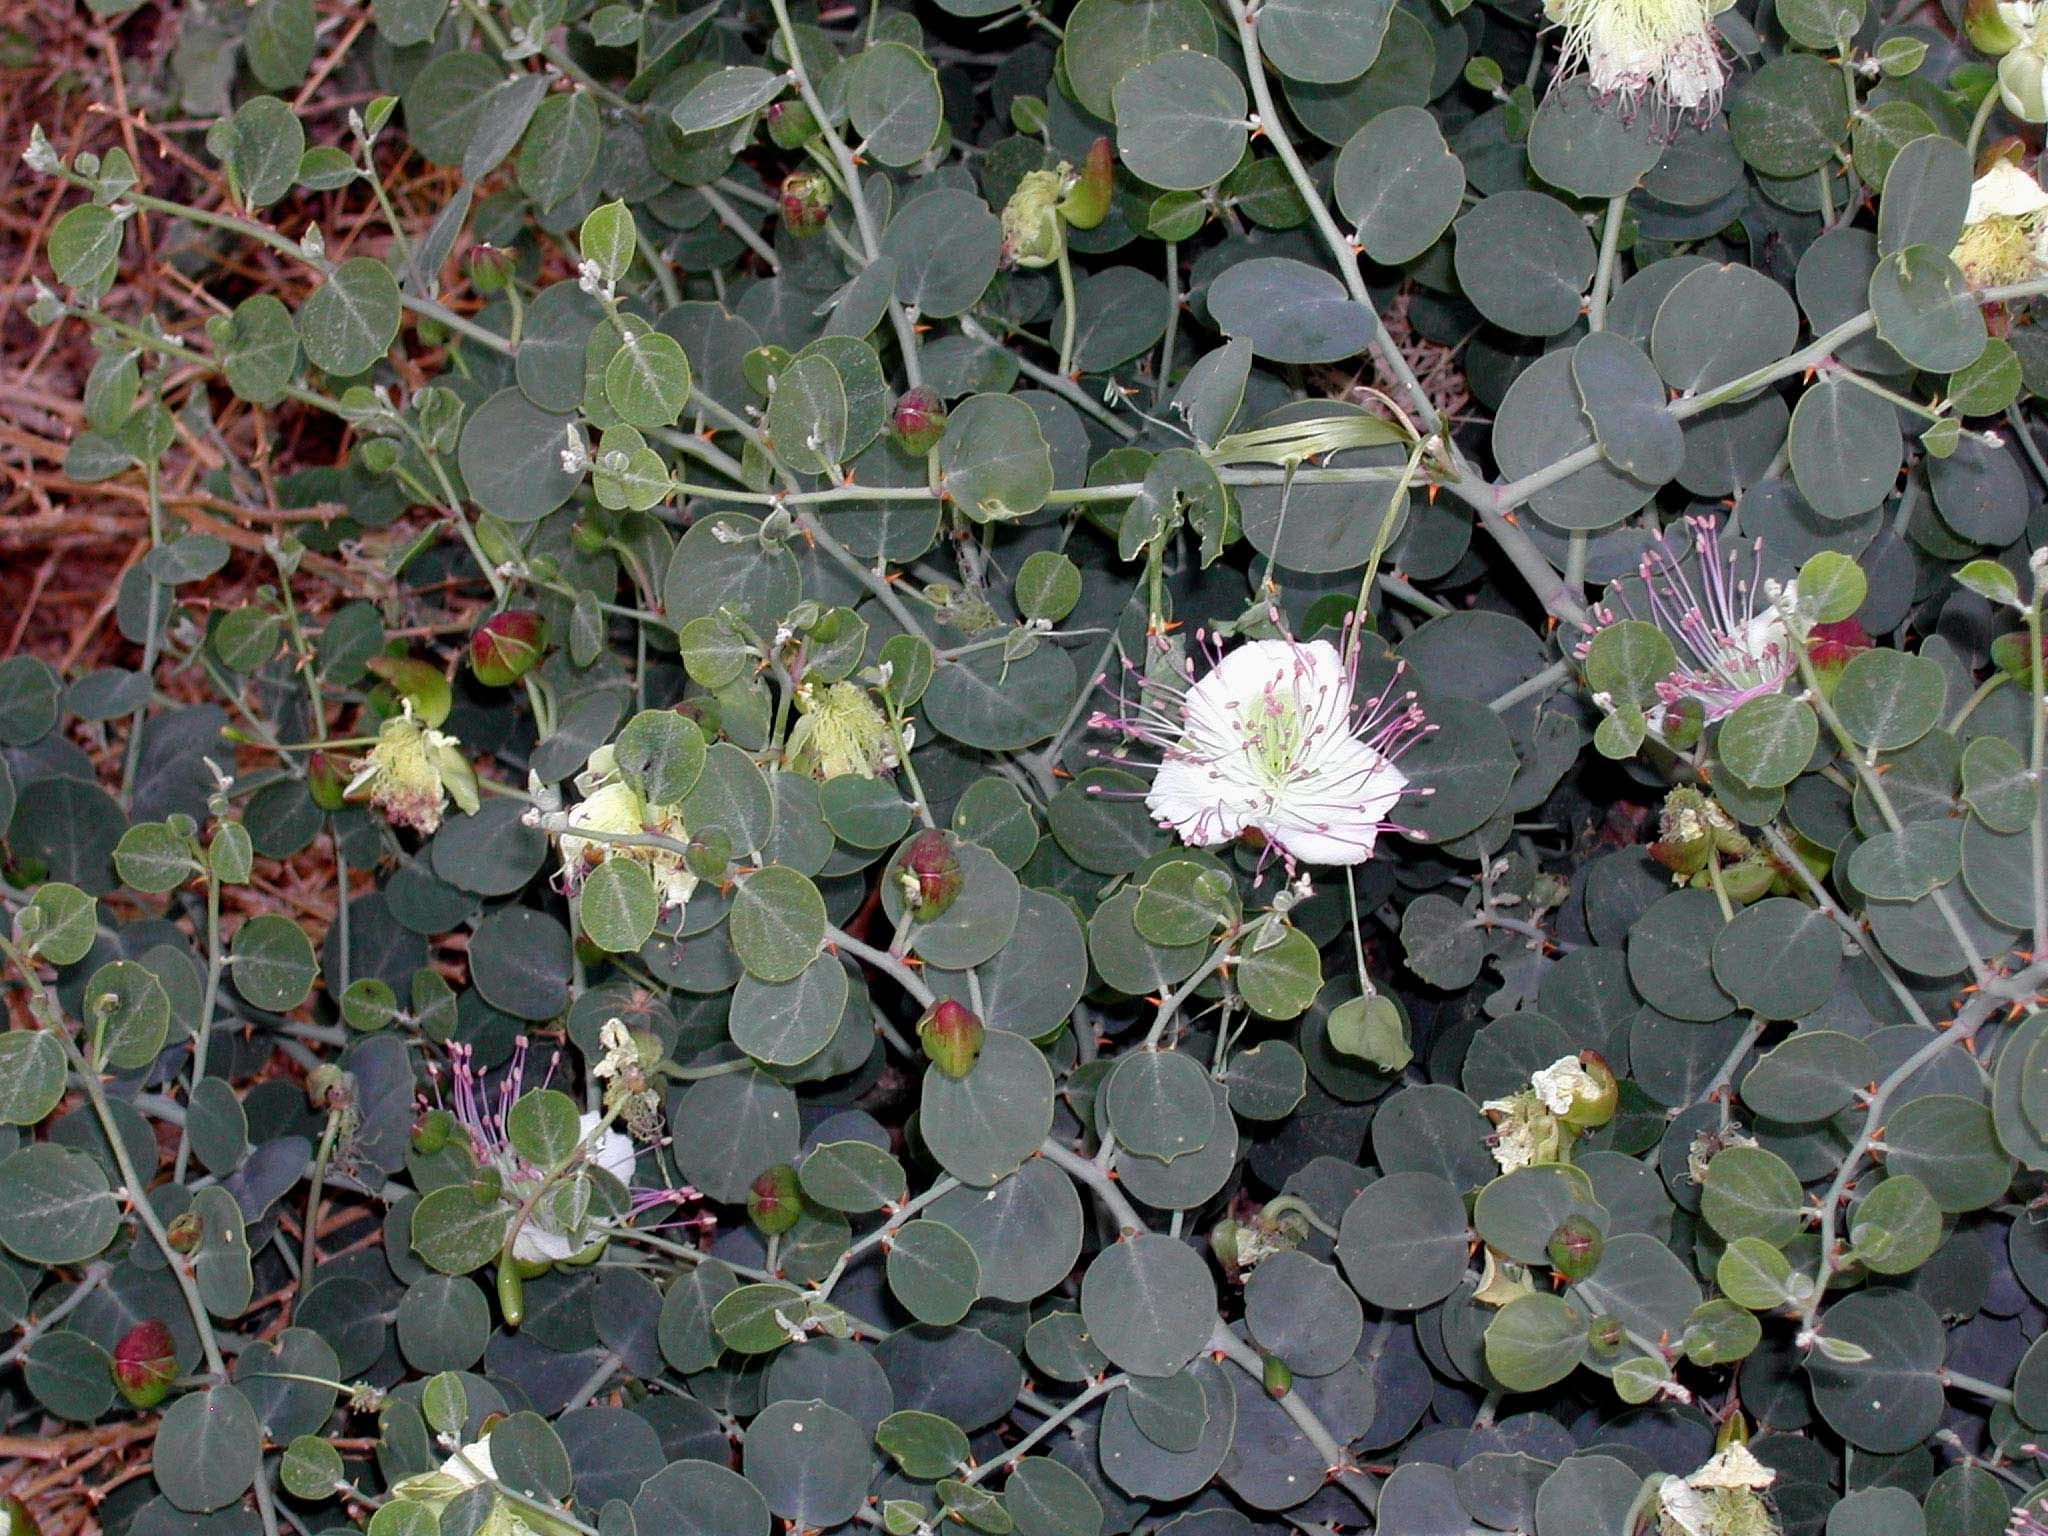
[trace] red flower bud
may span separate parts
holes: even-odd
[[[919,1038],[928,1059],[946,1078],[959,1079],[967,1075],[978,1059],[985,1036],[985,1026],[971,1011],[952,999],[940,999],[927,1010],[918,1025]]]
[[[951,907],[962,886],[962,870],[958,855],[946,834],[936,829],[925,829],[906,844],[900,857],[901,888],[912,915],[921,921],[929,921],[938,917]]]
[[[785,178],[779,193],[779,207],[783,223],[789,233],[800,238],[814,235],[825,226],[834,200],[833,186],[821,173],[797,171]]]
[[[124,1398],[136,1408],[152,1408],[164,1398],[177,1374],[175,1345],[167,1327],[159,1320],[149,1319],[137,1324],[126,1333],[115,1347],[112,1359],[112,1372],[115,1383]]]
[[[1858,620],[1851,618],[1839,622],[1815,624],[1808,633],[1808,654],[1816,669],[1824,671],[1837,671],[1858,653],[1871,648],[1872,640]]]
[[[926,386],[919,386],[905,392],[897,401],[891,422],[892,440],[901,451],[912,457],[921,458],[935,446],[942,434],[947,418],[947,413],[937,392]]]
[[[757,1228],[765,1235],[774,1236],[790,1230],[800,1217],[802,1206],[796,1173],[788,1164],[779,1164],[765,1171],[752,1181],[747,1199],[748,1214]]]
[[[531,610],[506,610],[486,619],[471,635],[469,650],[471,668],[480,683],[493,687],[506,687],[526,674],[541,659],[548,641],[548,626],[543,616]]]

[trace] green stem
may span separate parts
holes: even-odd
[[[224,960],[220,934],[221,888],[219,878],[209,864],[206,874],[206,929],[207,967],[199,1014],[194,1027],[194,1047],[190,1081],[194,1092],[205,1075],[211,1029],[216,1009]],[[190,1161],[191,1139],[188,1131],[181,1130],[173,1177],[182,1184]]]

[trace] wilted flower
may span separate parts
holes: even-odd
[[[541,1168],[528,1161],[510,1142],[506,1129],[511,1109],[524,1092],[528,1042],[519,1038],[511,1063],[494,1089],[475,1067],[471,1047],[458,1042],[450,1045],[448,1110],[479,1169],[497,1176],[500,1204],[524,1214],[512,1244],[513,1259],[534,1263],[571,1259],[607,1239],[615,1218],[595,1200],[534,1199],[548,1181],[587,1176],[581,1170],[599,1169],[627,1189],[626,1207],[616,1221],[624,1223],[648,1211],[700,1198],[694,1186],[648,1187],[632,1185],[638,1153],[630,1136],[610,1127],[606,1115],[587,1111],[579,1117],[580,1168],[565,1176],[560,1168]],[[429,1070],[438,1097],[441,1071],[430,1063]],[[685,1223],[708,1226],[714,1219],[706,1214]],[[564,1212],[572,1208],[580,1213],[571,1221]]]
[[[2041,216],[2048,207],[2048,194],[2034,177],[2007,158],[1998,158],[1973,184],[1962,232],[1951,254],[1967,281],[1976,288],[2025,281],[2048,267],[2048,221]]]
[[[796,689],[795,698],[800,717],[789,736],[786,760],[793,770],[823,781],[848,775],[871,778],[896,765],[896,746],[886,718],[870,694],[856,683],[842,681],[823,686],[808,683]]]
[[[1662,705],[1651,717],[1654,726],[1666,708],[1688,698],[1699,703],[1707,723],[1722,719],[1751,699],[1778,692],[1797,667],[1797,652],[1781,606],[1796,604],[1796,586],[1760,582],[1762,540],[1755,541],[1750,574],[1738,575],[1738,555],[1720,553],[1717,522],[1710,518],[1688,518],[1690,550],[1665,532],[1643,556],[1638,572],[1650,622],[1666,632],[1677,653],[1677,667],[1656,686]],[[1603,625],[1635,617],[1628,592],[1619,588],[1619,611],[1604,605],[1594,615]]]
[[[460,752],[457,738],[418,721],[408,701],[401,713],[384,721],[361,769],[345,788],[349,797],[364,796],[390,823],[428,835],[438,830],[446,800],[452,798],[462,811],[473,814],[479,809],[479,790],[474,770]]]
[[[595,750],[574,782],[584,798],[566,813],[566,826],[560,837],[563,888],[575,890],[590,869],[615,858],[645,864],[664,907],[678,907],[688,901],[698,882],[679,848],[619,844],[576,834],[580,832],[619,835],[654,834],[682,843],[686,837],[679,806],[652,804],[618,773],[614,748],[608,744]]]
[[[1545,0],[1545,16],[1567,30],[1560,55],[1559,78],[1583,71],[1597,97],[1617,99],[1625,116],[1647,104],[1660,118],[1710,117],[1717,109],[1727,74],[1712,16],[1718,8],[1711,0]]]
[[[1139,698],[1125,717],[1096,712],[1090,723],[1158,749],[1162,755],[1145,802],[1155,819],[1191,846],[1214,847],[1250,835],[1279,850],[1289,864],[1354,865],[1371,857],[1380,832],[1395,827],[1386,817],[1410,787],[1395,759],[1427,727],[1411,692],[1357,699],[1357,667],[1325,639],[1301,643],[1285,638],[1251,641],[1226,654],[1212,644],[1212,670],[1195,682],[1191,662],[1184,664],[1185,686],[1163,678],[1141,678]]]
[[[1561,1161],[1569,1138],[1564,1122],[1546,1106],[1534,1087],[1504,1097],[1487,1101],[1481,1107],[1496,1129],[1488,1139],[1492,1153],[1502,1173],[1511,1173],[1533,1164]]]
[[[660,1097],[649,1074],[661,1057],[660,1044],[650,1032],[637,1034],[616,1016],[605,1021],[600,1029],[601,1059],[591,1067],[592,1077],[605,1084],[604,1103],[607,1112],[621,1119],[635,1138],[648,1141],[658,1134]]]
[[[1728,1445],[1688,1477],[1665,1476],[1658,1488],[1659,1528],[1664,1536],[1778,1536],[1780,1528],[1762,1492],[1774,1483],[1777,1474],[1758,1460],[1740,1441]]]
[[[1023,268],[1045,267],[1057,261],[1065,244],[1058,206],[1065,190],[1063,174],[1054,170],[1038,170],[1025,173],[1001,212],[1003,263]]]
[[[1594,1127],[1612,1118],[1618,1091],[1614,1075],[1597,1054],[1589,1052],[1563,1057],[1532,1074],[1531,1087],[1546,1110],[1568,1124],[1579,1127]]]

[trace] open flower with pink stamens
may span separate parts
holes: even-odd
[[[1090,724],[1157,750],[1161,756],[1145,803],[1156,821],[1193,847],[1215,847],[1243,838],[1277,849],[1288,864],[1355,865],[1371,858],[1381,831],[1397,828],[1387,818],[1400,798],[1415,791],[1395,761],[1411,742],[1429,729],[1411,691],[1359,699],[1357,665],[1327,640],[1256,639],[1228,651],[1199,635],[1212,660],[1208,673],[1197,680],[1192,660],[1183,664],[1183,678],[1142,677],[1122,716],[1097,712]]]
[[[507,1131],[513,1108],[525,1092],[528,1043],[521,1036],[509,1067],[493,1086],[475,1066],[471,1048],[459,1042],[450,1045],[449,1084],[445,1106],[479,1170],[497,1175],[500,1204],[525,1213],[513,1238],[512,1257],[527,1262],[560,1261],[580,1256],[646,1213],[702,1198],[693,1186],[640,1186],[633,1184],[639,1153],[631,1137],[610,1125],[608,1116],[589,1111],[579,1115],[577,1148],[566,1163],[553,1167],[538,1166],[519,1151]],[[598,1170],[625,1189],[624,1201],[603,1198],[592,1188],[576,1199],[534,1198],[548,1184],[560,1190]],[[680,1222],[709,1230],[716,1220],[708,1212]],[[441,1091],[441,1069],[429,1065],[437,1099]]]
[[[1677,667],[1655,686],[1662,706],[1651,715],[1653,726],[1667,709],[1688,698],[1697,702],[1707,723],[1722,719],[1752,699],[1780,691],[1798,666],[1798,642],[1786,615],[1797,606],[1794,585],[1764,581],[1761,576],[1762,540],[1754,542],[1746,575],[1737,552],[1723,552],[1714,518],[1686,518],[1687,535],[1661,534],[1640,560],[1637,586],[1618,584],[1594,614],[1603,626],[1627,619],[1649,622],[1669,636],[1677,656]]]

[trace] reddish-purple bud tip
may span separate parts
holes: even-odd
[[[533,610],[506,610],[487,619],[472,633],[469,650],[471,668],[480,683],[493,687],[508,686],[526,674],[542,658],[548,640],[548,626],[544,617]]]
[[[921,458],[937,444],[946,425],[947,413],[938,394],[928,386],[919,386],[906,391],[898,400],[891,421],[892,438],[898,448],[909,456]]]
[[[167,1327],[157,1319],[148,1319],[132,1327],[116,1345],[112,1357],[112,1372],[115,1383],[124,1398],[135,1407],[146,1409],[156,1406],[166,1395],[178,1371],[174,1342]]]
[[[978,1059],[985,1036],[985,1027],[980,1019],[968,1009],[952,999],[940,999],[925,1012],[918,1026],[919,1038],[928,1059],[944,1076],[954,1079],[965,1077]]]

